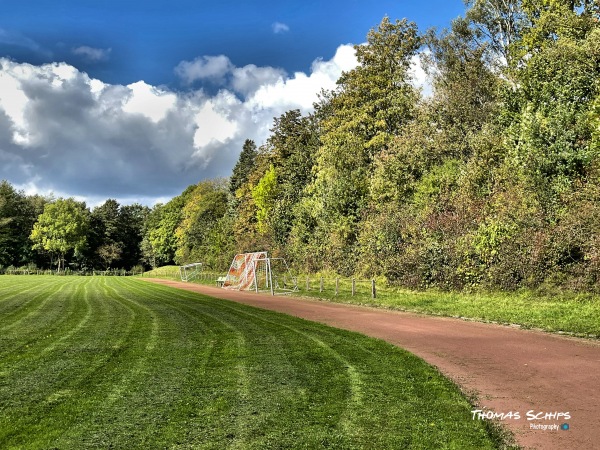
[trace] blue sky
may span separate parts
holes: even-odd
[[[351,44],[364,43],[367,34],[386,14],[393,20],[405,17],[417,23],[420,30],[448,27],[452,19],[464,13],[463,0],[417,2],[403,1],[232,1],[208,2],[195,0],[101,1],[63,1],[31,0],[3,3],[0,19],[0,176],[27,191],[79,197],[95,203],[109,197],[150,204],[180,193],[187,185],[208,177],[228,176],[246,137],[262,143],[275,116],[295,107],[310,113],[313,95],[320,87],[331,88],[340,72],[352,68]]]
[[[67,1],[28,0],[16,2],[3,2],[0,26],[4,33],[0,37],[0,54],[21,61],[36,63],[65,61],[106,82],[126,84],[141,80],[154,84],[174,84],[173,68],[182,60],[188,60],[203,55],[227,55],[237,66],[250,65],[282,67],[289,72],[307,71],[315,57],[331,58],[340,44],[363,42],[369,29],[378,24],[385,14],[393,19],[406,17],[416,22],[420,29],[448,26],[450,20],[464,12],[463,0],[417,2],[411,1],[319,1],[315,0],[271,1],[245,1],[151,0],[147,1],[115,0],[91,1],[87,0]],[[93,60],[82,54],[74,54],[72,50],[81,47],[111,50],[105,59]],[[283,25],[275,33],[274,23]]]

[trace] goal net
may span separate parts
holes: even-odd
[[[202,263],[189,263],[191,264],[184,265],[179,267],[179,271],[180,275],[182,281],[186,282],[198,277],[200,275],[202,268]]]
[[[254,272],[255,268],[254,261],[259,259],[263,259],[267,257],[267,252],[256,252],[252,253],[239,254],[235,256],[223,283],[223,288],[229,289],[248,290],[254,282]]]
[[[298,290],[297,283],[297,278],[293,277],[284,258],[264,258],[258,259],[254,262],[255,266],[255,280],[252,286],[256,292],[263,291],[270,291],[272,295],[294,292]]]
[[[223,287],[229,289],[263,291],[271,292],[273,295],[297,291],[297,279],[292,276],[286,262],[283,258],[269,258],[266,252],[258,252],[236,255],[232,263],[224,283]]]

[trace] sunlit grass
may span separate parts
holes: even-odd
[[[0,448],[28,449],[137,448],[292,448],[389,449],[408,448],[431,449],[443,448],[478,449],[498,447],[498,439],[483,421],[472,421],[469,403],[454,385],[421,360],[400,349],[379,340],[268,311],[148,283],[132,278],[94,277],[3,276],[0,285]]]
[[[324,280],[324,290],[320,291],[319,277],[310,278],[309,290],[306,289],[305,277],[299,277],[299,295],[317,298],[335,302],[356,304],[429,314],[505,324],[516,324],[526,328],[535,328],[553,332],[562,332],[596,338],[600,336],[600,297],[592,295],[558,292],[551,295],[532,291],[508,292],[447,292],[432,290],[414,291],[386,286],[382,280],[376,281],[376,298],[372,298],[370,280],[356,282],[357,289],[355,295],[351,295],[351,282],[346,278],[338,282],[338,295],[335,294],[335,280],[330,278]]]
[[[532,291],[504,292],[446,292],[433,290],[415,291],[389,286],[381,279],[376,280],[376,298],[372,298],[372,289],[371,280],[355,279],[355,292],[352,296],[352,278],[339,277],[336,290],[336,276],[332,274],[323,274],[321,283],[321,274],[297,276],[298,290],[295,295],[316,298],[334,302],[356,304],[435,315],[521,326],[525,328],[534,328],[552,332],[560,332],[595,338],[600,337],[600,297],[592,294],[579,294],[559,291],[550,293]],[[150,274],[157,277],[178,280],[179,275],[177,266],[162,267]],[[217,274],[206,274],[205,279],[193,280],[197,283],[214,284]]]

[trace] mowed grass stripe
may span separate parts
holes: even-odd
[[[4,302],[10,300],[10,296],[25,290],[31,290],[41,286],[50,284],[59,281],[52,278],[46,278],[38,283],[31,283],[30,277],[20,277],[3,277],[3,280],[0,284],[0,307],[2,307]]]
[[[332,365],[332,384],[325,389],[335,400],[322,401],[316,400],[315,404],[327,404],[326,413],[330,425],[351,428],[350,434],[360,426],[351,420],[356,413],[352,408],[357,402],[351,396],[352,392],[360,391],[365,383],[360,380],[361,374],[334,349],[340,347],[344,353],[355,353],[357,346],[364,352],[360,359],[369,357],[369,364],[360,363],[362,372],[368,374],[373,372],[373,368],[379,366],[378,361],[381,357],[381,349],[376,347],[368,349],[360,345],[356,338],[364,336],[319,326],[318,346],[328,350],[314,354],[314,360],[325,366],[328,359],[327,351],[332,352],[340,362],[344,360],[344,365]],[[421,369],[423,382],[400,386],[418,398],[424,398],[433,403],[438,403],[441,407],[428,417],[411,417],[411,404],[388,405],[406,419],[402,426],[420,434],[431,434],[431,428],[441,424],[457,429],[457,425],[452,418],[457,411],[470,408],[468,403],[459,395],[445,402],[444,395],[450,391],[456,391],[456,387],[442,377],[430,367],[423,363],[416,368]],[[294,333],[307,334],[286,324],[288,316],[263,311],[226,301],[217,301],[220,309],[225,308],[250,317],[249,323],[268,322],[276,327],[285,327]],[[370,429],[380,428],[384,433],[390,422],[379,420],[382,416],[377,404],[363,409],[361,420],[367,421]],[[304,352],[306,348],[306,342],[296,336],[283,345],[280,338],[279,343],[284,349],[298,345]],[[361,444],[371,448],[387,444],[373,439],[373,435],[369,433],[364,434]],[[275,365],[269,364],[267,357],[258,361],[267,363],[259,366],[258,372],[264,377]],[[376,389],[370,389],[368,394],[386,401],[380,394],[386,391],[386,386],[380,382]],[[182,293],[180,295],[191,300],[190,307],[198,307],[198,294]],[[296,328],[298,323],[308,327],[311,333],[315,333],[315,324],[297,319],[292,320]],[[413,381],[419,378],[415,373],[415,367],[409,366],[406,370],[408,377]],[[385,371],[381,371],[374,377],[370,377],[369,384],[384,379]],[[411,447],[411,438],[400,440],[397,445]],[[324,391],[321,385],[314,390],[315,398]],[[399,371],[400,367],[390,364],[385,369]],[[440,441],[431,444],[444,449],[444,442]],[[208,299],[212,309],[216,308],[213,299]],[[275,377],[269,385],[277,386],[278,382]],[[339,414],[334,414],[336,401]],[[332,341],[336,343],[332,345],[322,343]],[[260,403],[260,399],[256,399],[253,404]],[[171,289],[160,286],[167,292]],[[282,397],[280,392],[274,397]],[[260,326],[263,333],[266,327]],[[401,351],[389,345],[395,351]],[[409,358],[415,358],[404,352]]]
[[[331,402],[326,406],[331,427],[343,423],[347,430],[351,429],[348,423],[350,405],[360,402],[359,375],[347,361],[327,344],[285,324],[279,324],[235,308],[236,304],[232,303],[228,308],[227,303],[219,303],[220,310],[227,309],[232,317],[243,315],[246,320],[245,324],[238,328],[249,331],[250,336],[260,335],[261,343],[252,342],[241,348],[243,355],[236,367],[239,375],[238,400],[239,410],[247,410],[247,414],[237,414],[236,428],[240,433],[231,437],[238,439],[243,446],[245,439],[255,434],[261,434],[262,430],[270,426],[269,421],[281,417],[282,412],[275,409],[268,415],[259,415],[258,411],[262,402],[262,395],[255,395],[263,392],[264,384],[280,388],[273,392],[273,398],[286,399],[278,404],[286,408],[296,400],[296,392],[287,388],[288,380],[298,376],[299,371],[290,361],[288,349],[293,346],[304,348],[316,345],[322,349],[315,358],[324,364],[334,366],[335,378],[329,379],[328,393],[334,395],[339,404],[335,407]],[[250,351],[247,347],[256,349],[258,345],[264,348],[264,354],[260,353],[253,361],[249,360]],[[191,293],[190,299],[195,301],[185,305],[191,309],[199,311],[198,297]],[[209,299],[209,309],[204,308],[200,312],[214,317],[214,299]],[[310,398],[319,389],[304,390],[305,397]],[[281,327],[292,332],[287,334],[286,341],[282,340]],[[360,435],[360,427],[354,427],[351,431]],[[167,287],[165,302],[172,293]],[[271,379],[267,383],[264,382],[266,375]],[[245,337],[238,342],[246,342]],[[243,408],[249,404],[252,408]]]
[[[30,297],[25,293],[21,292],[16,298],[16,302],[21,302],[25,307],[18,303],[14,306],[17,313],[11,314],[0,314],[0,359],[8,364],[15,360],[28,361],[28,355],[37,355],[45,346],[52,345],[52,341],[61,335],[64,330],[69,330],[79,318],[75,313],[75,309],[79,307],[73,296],[68,295],[70,286],[63,281],[54,281],[56,282],[40,285],[48,287],[46,292],[36,284],[36,289],[29,292]],[[65,297],[68,301],[64,302]]]
[[[21,278],[21,283],[17,282],[20,280],[14,279],[7,283],[0,283],[0,311],[3,311],[12,298],[14,298],[9,295],[15,296],[13,295],[29,290],[34,290],[37,286],[32,284],[25,279]]]
[[[0,403],[12,413],[8,415],[6,423],[2,420],[5,416],[0,417],[0,437],[4,434],[14,435],[16,441],[29,441],[29,433],[19,434],[16,430],[14,418],[18,417],[20,422],[39,422],[35,428],[48,429],[48,433],[60,433],[60,427],[46,427],[46,423],[57,423],[68,424],[71,416],[67,415],[57,420],[55,416],[61,414],[60,404],[76,401],[79,390],[87,391],[90,376],[100,367],[106,367],[107,359],[113,356],[102,347],[112,348],[110,338],[106,335],[118,336],[118,322],[114,321],[111,328],[101,321],[90,322],[86,319],[93,315],[96,320],[111,310],[105,306],[107,302],[105,297],[86,290],[84,285],[92,283],[92,279],[70,278],[64,284],[69,287],[62,292],[63,297],[50,303],[58,309],[64,311],[63,305],[72,303],[76,305],[64,325],[71,323],[73,327],[66,327],[53,334],[59,342],[55,343],[51,351],[36,352],[34,348],[28,348],[25,353],[18,355],[18,361],[14,362],[3,360],[0,371],[4,375],[0,381]],[[45,412],[41,418],[29,413],[33,405],[37,409]],[[7,390],[12,394],[2,398]],[[36,441],[30,444],[36,449]],[[23,334],[27,334],[28,329],[23,329]],[[119,312],[117,308],[112,308],[113,312]]]
[[[245,306],[223,301],[222,306],[237,310],[240,305],[243,310],[238,312],[251,316],[256,320],[284,327],[309,339],[316,342],[318,346],[333,354],[344,365],[335,369],[337,389],[345,385],[347,410],[339,415],[337,422],[349,435],[353,435],[360,444],[359,448],[399,448],[411,448],[414,444],[412,436],[423,438],[424,434],[431,433],[433,427],[441,426],[459,431],[464,424],[455,421],[455,415],[469,405],[460,395],[448,398],[446,394],[457,390],[455,386],[430,367],[423,363],[408,366],[396,365],[394,360],[389,361],[389,365],[378,364],[378,360],[382,357],[382,349],[377,345],[362,346],[355,333],[344,333],[328,327],[323,327],[317,331],[319,337],[314,336],[315,331],[311,322],[307,322],[310,335],[301,328],[280,324],[264,318],[261,310],[249,311]],[[379,429],[383,434],[396,419],[399,429],[410,430],[391,447],[388,439],[379,440],[373,430]],[[393,404],[393,399],[386,395],[391,383],[398,382],[399,390],[406,392],[401,402]],[[427,415],[420,415],[418,409],[422,404],[436,404],[436,408]],[[433,441],[423,447],[417,444],[418,448],[445,448],[449,444],[442,441]],[[392,370],[401,376],[393,380],[386,380],[387,370]],[[362,353],[357,360],[347,359],[343,355],[356,353],[357,349]],[[335,400],[343,398],[344,394],[333,391]],[[392,347],[394,351],[404,352],[383,342],[378,342],[384,346]],[[464,441],[457,448],[470,448]],[[329,416],[331,418],[331,403],[327,403]],[[371,402],[362,402],[363,397],[371,398]],[[324,355],[317,355],[319,362],[323,361]],[[378,341],[366,339],[368,345]],[[413,355],[403,352],[411,359],[415,359]],[[345,381],[342,376],[345,371],[348,376]],[[378,402],[373,403],[372,398],[377,398]],[[403,419],[401,423],[397,422],[398,417]]]
[[[426,364],[403,351],[381,341],[275,313],[129,279],[108,277],[78,278],[63,279],[65,288],[44,306],[47,313],[57,314],[52,308],[69,312],[52,340],[7,362],[0,360],[0,448],[324,448],[492,448],[496,445],[481,422],[471,420],[469,405],[456,388]],[[11,331],[26,334],[22,322]],[[44,320],[35,313],[29,319]]]
[[[52,423],[58,417],[63,424],[67,424],[67,414],[64,418],[62,403],[72,404],[77,402],[81,390],[89,396],[91,387],[97,387],[98,381],[114,371],[120,372],[123,367],[123,360],[119,360],[119,354],[122,350],[124,338],[129,332],[131,317],[127,317],[123,307],[111,301],[100,285],[102,278],[97,278],[94,282],[100,284],[93,289],[84,292],[80,289],[74,289],[73,295],[66,295],[64,301],[70,301],[75,298],[80,307],[76,316],[87,315],[87,305],[92,304],[94,322],[78,327],[78,333],[71,333],[70,339],[65,340],[55,349],[54,354],[24,359],[29,363],[29,367],[13,366],[13,392],[18,394],[17,398],[26,398],[47,404],[47,410],[41,424],[43,428],[45,422]],[[86,279],[71,278],[74,287],[81,287]],[[50,395],[46,395],[49,390],[55,391]],[[20,391],[29,389],[29,393]]]
[[[331,414],[333,410],[331,402],[327,405],[328,413],[331,419],[335,418],[335,425],[344,429],[346,433],[360,436],[363,431],[358,423],[353,423],[354,412],[362,404],[361,373],[344,356],[323,340],[302,330],[297,325],[302,322],[294,321],[294,326],[267,318],[261,310],[256,311],[238,308],[236,303],[222,302],[218,307],[227,309],[237,315],[242,315],[247,319],[249,325],[258,325],[258,330],[264,340],[267,329],[271,338],[278,335],[278,339],[270,339],[270,345],[265,347],[271,354],[276,348],[287,349],[296,345],[301,348],[315,346],[319,350],[315,356],[321,364],[332,365],[337,378],[331,380],[332,387],[327,390],[331,394],[333,389],[337,390],[335,397],[339,403],[338,414]],[[281,359],[280,364],[274,366],[280,369],[273,375],[272,380],[275,385],[281,384],[281,380],[286,380],[300,373],[290,360],[286,350],[280,353]],[[272,371],[272,363],[267,367],[261,363],[269,358],[259,358],[254,362],[259,365],[251,370],[247,368],[242,372],[259,374],[259,378]],[[288,341],[281,341],[282,330]],[[314,395],[318,390],[304,394]],[[254,392],[256,385],[247,391]],[[280,315],[277,319],[286,318],[287,316]],[[295,394],[289,401],[294,401]],[[252,422],[256,422],[256,418],[252,418]],[[251,384],[256,384],[254,378]],[[282,393],[277,395],[281,397]]]
[[[74,420],[77,426],[71,428],[71,433],[59,435],[52,444],[60,448],[106,448],[115,440],[120,441],[123,448],[131,448],[141,445],[139,441],[133,445],[130,438],[135,432],[138,422],[130,418],[145,414],[144,408],[136,407],[135,397],[139,397],[149,407],[148,379],[152,377],[150,369],[152,363],[148,361],[148,350],[156,340],[157,319],[149,308],[126,299],[111,286],[114,282],[107,278],[98,278],[99,290],[106,299],[112,300],[104,304],[116,306],[121,310],[128,311],[128,318],[116,339],[111,344],[111,356],[102,368],[88,377],[88,383],[95,386],[93,393],[86,399],[96,405],[91,411],[81,407],[82,412]]]
[[[121,382],[125,382],[126,386],[120,385],[119,391],[123,397],[115,399],[114,392],[109,395],[110,405],[109,409],[106,402],[90,416],[89,420],[77,428],[82,432],[58,441],[61,447],[73,447],[84,442],[85,447],[105,446],[116,439],[125,447],[139,446],[150,447],[154,445],[160,447],[159,442],[171,442],[174,436],[162,425],[167,417],[169,422],[177,422],[176,416],[180,414],[175,406],[193,405],[189,398],[184,402],[174,405],[180,396],[181,380],[186,370],[185,364],[189,357],[189,350],[178,355],[169,348],[161,348],[160,344],[155,350],[163,359],[165,354],[170,355],[167,366],[156,361],[155,352],[143,353],[148,360],[147,364],[140,364],[140,360],[129,365],[137,369],[130,370]],[[193,330],[201,327],[188,326],[184,323],[176,323],[174,327],[161,322],[161,335],[171,335],[174,328],[178,330]],[[107,416],[113,415],[118,410],[118,425],[105,422]],[[161,302],[145,302],[151,308],[165,310],[165,305]],[[169,312],[167,322],[177,321],[183,316]],[[146,424],[145,436],[139,437],[139,424]],[[138,347],[144,350],[147,346],[145,341],[141,341]],[[168,344],[169,339],[161,339],[161,343]],[[185,343],[188,339],[176,339],[176,341]],[[181,427],[175,427],[177,434],[181,433]],[[222,376],[215,384],[223,383]],[[107,426],[112,435],[106,435]],[[152,410],[152,414],[147,413],[148,408]],[[202,420],[199,425],[205,425]]]
[[[83,290],[83,283],[76,286],[68,285],[64,282],[54,286],[54,291],[49,291],[44,301],[36,301],[36,309],[29,308],[27,313],[20,318],[0,316],[0,331],[3,337],[0,347],[0,357],[6,362],[12,362],[15,358],[21,361],[27,361],[30,355],[37,357],[44,353],[45,349],[52,348],[57,340],[63,339],[65,335],[77,328],[82,319],[80,314],[82,305],[77,301],[77,295],[71,295],[71,289]],[[39,293],[33,297],[39,300],[44,294]],[[84,305],[89,311],[89,305]],[[3,328],[2,324],[9,324]],[[92,312],[88,311],[88,315]]]
[[[50,295],[54,294],[64,288],[66,284],[60,279],[56,278],[48,282],[36,283],[31,286],[31,288],[13,292],[9,294],[2,294],[2,298],[8,298],[0,304],[3,308],[0,317],[0,333],[4,333],[9,328],[18,325],[20,320],[37,311],[44,303],[48,301]],[[9,277],[2,277],[4,279]]]
[[[194,331],[195,338],[184,337],[183,341],[187,343],[192,352],[200,350],[201,356],[199,360],[192,361],[187,353],[179,364],[186,364],[185,360],[194,363],[190,370],[180,370],[187,373],[186,386],[190,389],[197,389],[206,394],[199,408],[174,397],[171,398],[173,404],[179,404],[177,417],[181,420],[179,424],[174,420],[171,434],[181,433],[181,423],[194,423],[190,430],[196,429],[195,433],[188,433],[188,438],[199,443],[215,442],[214,448],[218,448],[223,437],[217,434],[223,429],[230,429],[228,441],[235,443],[244,430],[239,419],[241,414],[232,410],[244,403],[248,389],[243,361],[246,353],[245,336],[239,328],[233,325],[234,321],[221,317],[209,308],[204,308],[199,315],[197,305],[181,302],[180,298],[173,299],[173,292],[167,289],[162,292],[145,283],[128,284],[127,289],[143,296],[147,300],[153,300],[162,305],[167,305],[195,323],[195,326],[185,328]],[[218,411],[232,411],[231,415],[225,414],[215,423],[206,423],[203,418],[207,414],[213,414]],[[235,364],[235,370],[223,370],[223,361],[233,360],[239,361]],[[203,340],[208,345],[201,345]]]
[[[238,445],[243,448],[264,434],[264,430],[272,428],[275,421],[290,414],[290,404],[296,400],[295,390],[288,388],[289,381],[297,377],[299,372],[290,362],[288,351],[289,343],[281,339],[281,326],[268,320],[268,327],[253,315],[244,315],[244,324],[237,326],[241,330],[246,330],[247,336],[241,339],[237,336],[238,343],[247,341],[249,337],[260,336],[260,342],[251,342],[239,348],[238,360],[236,367],[238,378],[237,398],[233,400],[237,406],[236,419],[229,436],[233,445]],[[188,308],[212,317],[226,313],[225,320],[232,323],[239,322],[240,311],[226,307],[222,302],[215,306],[214,299],[204,298],[205,302],[198,302],[198,295],[178,292],[179,296],[188,297],[192,301],[183,305]],[[346,409],[347,397],[351,389],[347,389],[347,382],[330,378],[328,393],[341,400],[337,411],[331,401],[327,406],[327,416],[331,426],[335,426]],[[331,351],[327,346],[323,346],[326,350],[318,353],[314,358],[329,365],[334,364],[339,358],[331,355]],[[293,336],[293,344],[306,349],[306,340],[313,341],[308,336]],[[165,287],[162,301],[168,302],[173,295],[173,291]],[[343,365],[339,364],[335,369],[336,377],[343,378],[345,370]],[[265,404],[265,388],[270,394],[267,400],[280,399],[275,405]],[[277,439],[280,443],[288,439],[295,440],[293,430],[292,435],[279,435]],[[304,389],[307,398],[314,395],[314,389]],[[303,418],[299,416],[289,422],[294,423]],[[263,351],[257,355],[253,355],[258,347]],[[292,408],[298,412],[302,408]]]

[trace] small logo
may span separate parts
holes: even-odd
[[[565,431],[569,430],[570,427],[568,423],[564,423],[560,426],[561,430]]]

